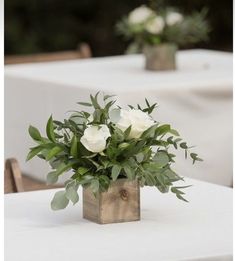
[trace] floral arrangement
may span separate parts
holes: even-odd
[[[198,42],[203,41],[208,39],[209,27],[205,18],[208,10],[204,9],[200,12],[195,12],[190,15],[185,16],[181,13],[171,8],[156,10],[143,5],[130,12],[128,16],[123,18],[117,24],[117,31],[127,39],[134,42],[131,46],[132,51],[137,50],[141,50],[144,44],[152,45],[156,45],[164,43],[173,43],[179,46],[187,44],[193,44]]]
[[[187,201],[183,196],[184,192],[180,190],[188,186],[180,187],[174,186],[173,183],[184,179],[173,171],[172,166],[175,156],[170,150],[172,148],[176,149],[180,148],[184,150],[186,158],[188,154],[194,162],[201,161],[197,154],[190,152],[190,147],[179,137],[179,133],[168,124],[161,124],[157,122],[152,118],[151,114],[157,106],[157,103],[151,105],[146,98],[146,107],[143,108],[139,105],[135,108],[129,104],[127,110],[115,105],[116,100],[112,100],[112,95],[104,95],[103,98],[98,93],[94,96],[90,95],[91,102],[78,102],[79,105],[90,107],[90,112],[84,111],[74,111],[69,118],[64,120],[63,122],[55,120],[51,116],[48,121],[46,127],[47,138],[42,136],[37,128],[30,126],[29,133],[32,139],[37,143],[36,147],[31,148],[26,160],[32,159],[36,155],[40,158],[49,162],[52,170],[47,176],[47,183],[56,183],[61,175],[66,172],[72,170],[71,176],[65,183],[65,190],[56,193],[51,203],[52,210],[62,209],[66,207],[70,200],[74,205],[79,199],[77,191],[79,186],[86,187],[90,187],[94,194],[108,190],[110,182],[122,178],[139,181],[140,186],[155,186],[160,192],[165,193],[170,191],[176,194],[177,198]]]

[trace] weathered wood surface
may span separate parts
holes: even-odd
[[[126,179],[120,179],[112,183],[108,191],[100,193],[95,197],[92,192],[89,188],[83,189],[83,216],[84,218],[100,224],[115,223],[122,222],[135,221],[140,220],[140,190],[139,185],[137,181],[129,181]]]
[[[143,51],[145,56],[145,69],[148,70],[156,71],[171,70],[175,70],[176,68],[176,54],[177,48],[175,45],[171,44],[161,44],[163,45],[151,46],[145,46]]]

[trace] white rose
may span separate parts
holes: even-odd
[[[152,19],[146,24],[146,28],[147,32],[154,34],[158,34],[162,32],[163,29],[165,24],[164,19],[160,16],[156,16],[156,17]]]
[[[181,14],[177,12],[169,12],[166,17],[166,22],[168,26],[170,26],[174,25],[183,21],[183,17],[182,14]]]
[[[107,138],[111,136],[109,129],[106,125],[101,125],[97,126],[90,126],[86,129],[85,130],[83,135],[80,140],[86,149],[92,152],[97,153],[102,152],[106,147],[106,142]]]
[[[153,15],[154,15],[154,12],[149,8],[143,5],[135,9],[129,14],[128,19],[129,23],[132,24],[136,24],[143,23],[149,18]]]
[[[131,131],[129,135],[129,138],[139,138],[142,134],[142,133],[153,125],[155,124],[151,117],[146,113],[145,113],[140,110],[131,109],[133,110],[127,110],[121,109],[120,112],[120,118],[118,122],[117,121],[116,126],[124,132],[131,124]]]

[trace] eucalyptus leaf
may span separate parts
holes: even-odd
[[[47,184],[53,184],[57,182],[58,180],[58,175],[56,171],[53,171],[47,174]]]
[[[120,165],[115,165],[112,167],[112,171],[111,176],[113,180],[113,181],[117,180],[118,177],[122,168]]]
[[[66,208],[69,202],[69,201],[66,196],[65,191],[59,191],[57,192],[56,192],[51,202],[51,206],[52,210],[60,210]]]
[[[99,181],[96,179],[92,179],[90,186],[90,187],[93,192],[93,193],[97,193],[99,190]]]
[[[66,191],[65,194],[66,198],[70,200],[70,202],[71,200],[73,204],[76,204],[78,202],[79,198],[77,190],[77,186],[75,185],[71,186],[66,187]]]
[[[135,172],[134,171],[129,165],[125,165],[124,168],[124,170],[128,179],[131,180],[133,180],[135,176]]]
[[[153,161],[161,167],[166,166],[164,165],[168,164],[169,160],[169,158],[166,152],[160,151],[158,152],[157,152],[153,158]]]

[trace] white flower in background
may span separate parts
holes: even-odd
[[[109,129],[106,125],[100,125],[98,126],[90,126],[86,129],[85,130],[83,135],[80,140],[86,149],[92,152],[97,153],[102,152],[106,147],[106,141],[111,135]]]
[[[146,25],[146,31],[152,34],[157,34],[161,33],[163,29],[165,24],[164,19],[160,16],[156,16],[156,17],[150,20]]]
[[[120,118],[118,122],[117,121],[116,126],[124,132],[131,124],[131,131],[129,135],[129,138],[139,138],[142,134],[142,133],[153,125],[155,124],[151,117],[146,113],[142,112],[144,111],[134,109],[128,110],[121,109],[120,112]]]
[[[177,12],[169,12],[166,16],[166,22],[168,26],[170,26],[174,25],[183,21],[183,15]]]
[[[143,23],[153,15],[154,15],[154,12],[149,8],[143,5],[135,9],[129,14],[128,19],[129,23],[134,25],[135,24]]]

